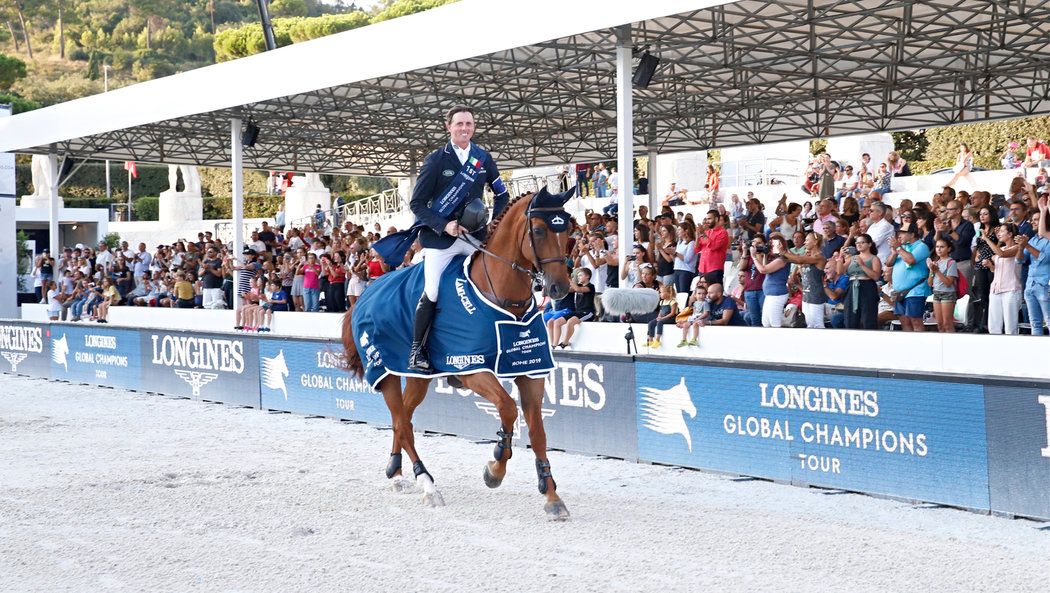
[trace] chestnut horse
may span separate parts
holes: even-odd
[[[533,305],[533,281],[542,278],[545,292],[555,300],[568,294],[569,280],[565,260],[568,216],[563,210],[563,204],[576,193],[574,188],[564,193],[553,195],[542,189],[535,196],[527,195],[512,201],[490,225],[489,240],[473,257],[469,271],[471,280],[487,298],[520,319]],[[396,490],[411,489],[411,482],[402,476],[402,451],[406,452],[411,460],[416,483],[422,488],[424,504],[440,507],[444,502],[415,447],[412,420],[415,409],[424,401],[431,378],[406,377],[403,392],[400,377],[390,373],[380,381],[378,386],[390,411],[393,429],[393,443],[386,473]],[[500,427],[492,461],[487,462],[483,472],[484,483],[491,488],[499,487],[506,474],[507,464],[512,455],[511,443],[519,407],[491,371],[449,377],[451,385],[467,387],[495,405],[499,415]],[[519,376],[514,379],[520,395],[520,405],[528,428],[531,446],[535,455],[539,490],[546,498],[544,510],[552,520],[566,520],[570,514],[557,493],[557,487],[551,473],[541,409],[544,392],[544,379]],[[352,310],[344,315],[342,334],[347,369],[361,377],[364,370],[352,324]],[[402,331],[411,333],[411,327],[404,327]],[[413,303],[418,295],[410,295]]]

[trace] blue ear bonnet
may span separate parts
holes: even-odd
[[[529,217],[543,220],[551,230],[558,233],[567,231],[570,225],[571,216],[564,210],[564,203],[575,194],[575,187],[566,192],[559,194],[551,194],[544,187],[532,197],[528,213]]]

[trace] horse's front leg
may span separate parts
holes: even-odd
[[[550,463],[547,457],[547,441],[542,414],[542,406],[544,394],[544,380],[520,377],[515,380],[519,390],[522,410],[529,432],[530,443],[536,458],[536,466],[539,492],[546,497],[544,509],[550,519],[561,521],[569,518],[569,511],[557,493],[557,485],[552,475]]]
[[[517,419],[517,405],[493,374],[485,372],[459,376],[465,387],[480,395],[496,406],[500,419],[501,426],[497,433],[498,439],[494,451],[494,460],[487,463],[483,475],[486,485],[492,488],[498,487],[502,482],[506,474],[507,463],[512,455],[512,442],[513,432]]]

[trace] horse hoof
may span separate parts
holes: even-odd
[[[393,492],[402,493],[410,493],[416,490],[414,481],[399,475],[390,480],[390,487]]]
[[[436,491],[424,494],[423,499],[424,505],[431,508],[442,507],[446,504],[440,492]]]
[[[565,521],[569,519],[570,514],[565,504],[560,499],[555,501],[549,502],[544,505],[544,510],[547,515],[547,518],[552,521]]]
[[[489,463],[485,464],[483,475],[484,482],[486,486],[493,489],[498,488],[501,484],[503,478],[497,477],[491,473]]]

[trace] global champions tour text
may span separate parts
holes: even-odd
[[[807,444],[876,451],[892,454],[927,456],[926,434],[876,429],[863,426],[806,421],[801,423],[795,433],[790,420],[727,414],[723,419],[723,427],[726,433],[747,437],[789,441],[798,439]],[[872,391],[801,385],[759,383],[760,405],[764,408],[807,411],[814,413],[836,414],[858,417],[858,421],[864,418],[875,418],[879,415],[878,392]],[[838,457],[799,453],[797,457],[803,469],[837,474],[841,472],[841,463]]]

